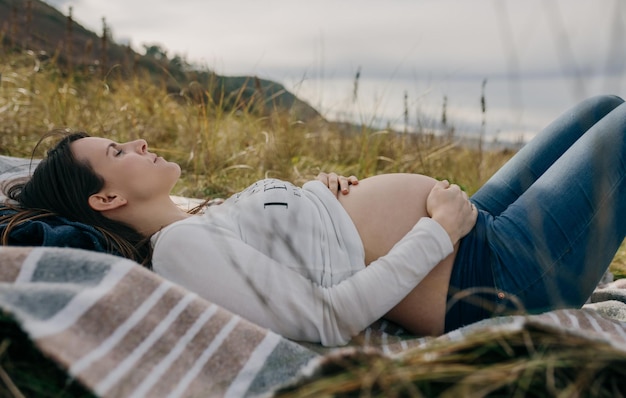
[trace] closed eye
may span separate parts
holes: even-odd
[[[111,150],[115,151],[113,154],[114,157],[118,157],[124,153],[122,146],[114,142],[111,142],[111,143],[107,145],[106,152],[106,156],[110,156],[110,152]]]

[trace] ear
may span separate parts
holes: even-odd
[[[90,196],[88,200],[89,206],[94,210],[101,212],[112,210],[119,208],[127,204],[127,200],[121,196],[114,194],[107,194],[103,192],[99,192]]]

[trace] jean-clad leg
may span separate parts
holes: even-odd
[[[601,96],[585,100],[560,117],[524,147],[471,198],[480,210],[477,226],[462,240],[451,276],[446,321],[446,331],[480,320],[507,307],[536,312],[562,307],[581,306],[589,296],[608,266],[623,239],[626,228],[626,193],[624,180],[626,156],[626,105],[620,97]]]
[[[619,99],[597,98],[578,106],[580,112],[586,109],[596,115],[599,110],[613,109],[596,123],[590,118],[588,130],[564,149],[561,140],[568,140],[570,135],[557,129],[562,120],[556,121],[556,138],[538,136],[539,143],[530,147],[552,160],[543,173],[535,168],[540,161],[529,163],[523,159],[506,172],[510,175],[516,167],[531,169],[538,177],[531,183],[506,180],[506,175],[495,180],[504,182],[502,199],[495,198],[498,205],[510,200],[513,191],[521,189],[523,193],[498,214],[499,207],[487,222],[487,240],[492,253],[492,268],[497,289],[518,298],[526,310],[532,312],[582,305],[592,292],[614,256],[626,233],[626,104],[612,106]],[[574,122],[568,125],[584,126],[585,122],[577,119],[573,113]],[[488,187],[490,197],[499,194],[493,187]],[[478,202],[487,196],[481,192]]]
[[[490,180],[472,196],[472,200],[478,208],[485,210],[495,216],[501,214],[504,210],[527,190],[567,149],[594,124],[623,102],[621,98],[614,96],[597,96],[583,101],[558,118],[527,144],[509,161],[489,179]]]

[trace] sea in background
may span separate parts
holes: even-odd
[[[422,78],[400,79],[336,78],[304,79],[300,81],[284,81],[285,86],[317,109],[329,120],[357,123],[380,129],[390,127],[398,131],[417,132],[428,130],[444,133],[453,128],[455,135],[472,138],[482,137],[486,143],[517,146],[533,137],[558,116],[580,101],[591,96],[603,94],[613,94],[626,97],[626,83],[622,76],[600,76],[582,77],[560,75],[529,78],[489,77],[436,79]],[[444,116],[444,102],[446,124],[441,123]],[[484,92],[484,114],[482,100]]]

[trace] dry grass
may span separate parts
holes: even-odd
[[[622,278],[626,278],[626,243],[622,243],[622,244],[611,264],[609,269],[617,279]]]
[[[361,177],[390,172],[413,172],[448,178],[462,183],[467,190],[473,191],[483,182],[477,175],[489,175],[511,156],[511,152],[490,152],[484,154],[482,164],[478,165],[474,151],[434,137],[429,130],[420,135],[406,135],[366,128],[348,128],[319,120],[304,122],[293,119],[288,112],[278,111],[263,115],[252,111],[228,111],[219,103],[195,101],[185,94],[193,91],[193,85],[181,87],[178,95],[168,94],[164,87],[155,86],[151,80],[140,76],[129,79],[118,78],[114,67],[104,81],[94,76],[63,75],[51,61],[41,62],[32,54],[0,57],[2,79],[0,93],[0,153],[18,156],[29,156],[31,148],[43,132],[56,128],[86,129],[90,134],[123,141],[141,137],[147,139],[153,150],[181,164],[185,172],[176,193],[192,196],[227,194],[265,176],[274,176],[300,182],[312,178],[322,169]]]
[[[373,352],[355,351],[349,354],[329,356],[317,374],[308,379],[282,391],[277,395],[282,398],[300,397],[451,397],[617,397],[624,396],[623,380],[626,375],[626,355],[606,344],[567,335],[559,335],[532,329],[512,332],[503,331],[496,335],[491,332],[474,334],[461,341],[433,344],[406,352],[398,359],[392,359]]]

